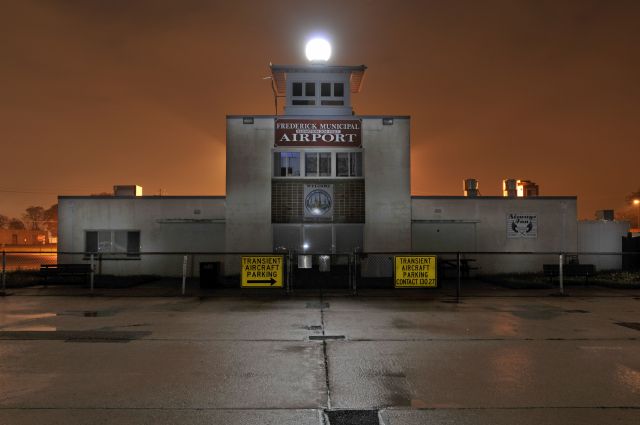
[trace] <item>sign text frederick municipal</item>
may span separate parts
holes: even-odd
[[[361,147],[362,119],[332,120],[303,119],[275,119],[275,147],[287,146],[294,147],[336,147],[357,148]]]

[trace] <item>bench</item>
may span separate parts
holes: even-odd
[[[63,277],[80,276],[85,278],[85,283],[87,278],[91,273],[91,264],[47,264],[40,266],[40,275],[45,279],[45,285],[50,277]]]
[[[563,264],[563,276],[581,276],[585,277],[585,281],[588,282],[588,277],[595,274],[595,266],[592,264]],[[543,271],[544,275],[549,277],[551,281],[553,277],[559,276],[559,264],[543,264]]]

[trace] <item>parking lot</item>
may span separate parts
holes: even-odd
[[[327,418],[339,424],[341,409],[356,410],[363,423],[408,424],[443,424],[638,423],[640,405],[640,293],[630,291],[624,296],[572,297],[474,297],[457,304],[446,298],[425,295],[393,297],[280,296],[178,297],[38,296],[17,293],[0,299],[0,424],[154,423],[159,424],[320,424]]]

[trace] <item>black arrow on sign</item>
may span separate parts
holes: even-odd
[[[268,279],[264,279],[252,280],[247,280],[248,283],[269,283],[271,286],[275,284],[276,282],[276,280],[272,278]]]

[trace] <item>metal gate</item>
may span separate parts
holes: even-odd
[[[309,291],[353,293],[355,286],[356,267],[353,254],[312,254],[291,252],[289,255],[289,278],[290,290],[294,292],[305,291]]]

